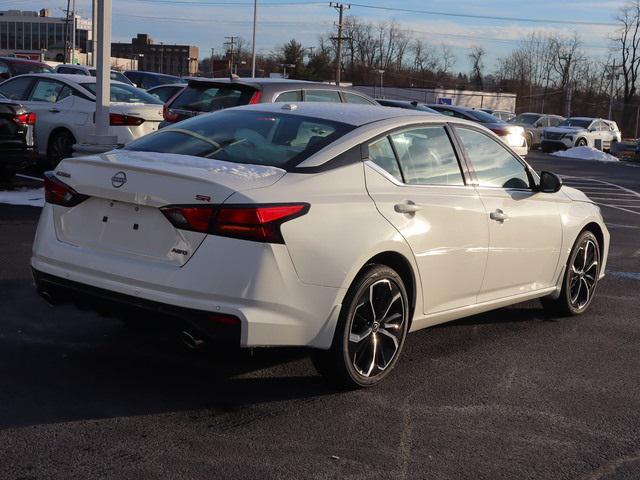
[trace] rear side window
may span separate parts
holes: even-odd
[[[0,85],[0,91],[3,95],[9,99],[16,100],[26,100],[27,95],[33,80],[33,78],[29,77],[24,77],[22,78],[17,78],[6,81]]]
[[[162,102],[155,97],[139,89],[127,84],[120,84],[112,83],[110,86],[110,102],[132,103],[153,104],[161,104]],[[95,95],[96,93],[96,83],[82,83],[81,85]]]
[[[277,96],[275,102],[294,102],[301,101],[302,99],[302,91],[300,90],[298,91],[294,91],[284,92]]]
[[[343,92],[343,94],[347,103],[372,105],[371,101],[364,97],[350,92]]]
[[[404,181],[394,152],[388,137],[384,137],[370,144],[368,148],[369,152],[369,159],[374,163],[387,172],[400,182]]]
[[[81,74],[81,75],[85,74],[85,72],[81,70],[70,67],[65,67],[61,66],[57,68],[57,72],[61,74]]]
[[[465,185],[455,152],[447,133],[442,126],[416,128],[390,135],[397,153],[404,177],[405,183],[419,185]]]
[[[273,166],[283,168],[293,167],[353,129],[351,125],[295,115],[267,112],[226,110],[209,115],[198,116],[182,122],[173,127],[168,127],[131,143],[124,149],[129,150],[189,155],[226,161],[242,164],[253,164]]]
[[[65,85],[59,82],[47,79],[39,79],[31,93],[29,100],[32,101],[54,103],[63,98],[62,95]],[[67,90],[67,97],[68,95],[68,88]]]
[[[46,65],[42,65],[35,63],[21,63],[13,63],[12,67],[15,75],[20,75],[36,73],[55,73],[55,71],[50,67]]]
[[[174,109],[181,109],[196,112],[211,112],[219,110],[248,104],[255,90],[250,88],[241,88],[231,85],[222,85],[212,86],[206,85],[189,85],[176,98],[169,106]]]
[[[341,99],[337,91],[327,90],[305,90],[305,102],[328,102],[341,103]]]

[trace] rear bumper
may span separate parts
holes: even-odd
[[[62,289],[81,286],[84,291],[98,291],[103,297],[161,307],[162,311],[177,308],[181,311],[232,315],[240,320],[240,347],[271,346],[308,346],[325,349],[330,347],[345,289],[305,284],[299,279],[286,246],[265,244],[214,236],[207,236],[191,259],[182,266],[164,264],[151,259],[137,258],[120,253],[97,250],[60,241],[56,236],[53,218],[53,205],[45,204],[40,219],[33,247],[31,266],[40,276],[47,275],[50,283],[61,278],[64,282]]]
[[[147,300],[134,296],[121,294],[111,291],[64,279],[32,269],[33,276],[38,292],[45,292],[57,301],[66,301],[93,307],[97,311],[106,312],[115,317],[128,317],[148,314],[152,314],[155,319],[164,319],[189,325],[191,329],[197,330],[199,334],[210,341],[232,346],[240,346],[241,335],[240,322],[233,324],[225,324],[217,323],[211,313]]]
[[[31,148],[21,148],[19,149],[4,149],[0,150],[0,169],[13,171],[17,171],[35,165],[37,161],[37,156],[35,150]]]

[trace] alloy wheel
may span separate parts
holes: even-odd
[[[569,300],[573,308],[580,310],[584,309],[591,301],[597,282],[599,271],[599,249],[591,238],[585,238],[578,248],[570,267],[569,277],[568,281],[569,293]]]
[[[401,291],[397,284],[392,279],[382,279],[373,283],[361,293],[352,317],[349,335],[348,349],[349,357],[355,370],[361,375],[368,378],[374,377],[382,373],[392,362],[396,356],[402,343],[407,315],[405,305]]]

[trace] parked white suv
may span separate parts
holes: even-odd
[[[65,64],[60,64],[55,69],[56,73],[67,74],[82,75],[96,77],[96,70],[95,68],[83,65]],[[114,70],[110,70],[110,76],[111,80],[114,80],[129,84],[130,85],[137,86],[123,74],[120,72]]]
[[[543,150],[548,152],[563,149],[567,149],[576,146],[583,146],[596,147],[596,142],[600,139],[602,150],[609,150],[612,143],[621,141],[621,133],[617,126],[616,122],[597,118],[581,117],[572,117],[565,120],[555,127],[544,128],[541,137],[541,146]]]
[[[63,158],[72,156],[73,144],[86,142],[89,136],[95,133],[95,97],[96,81],[94,77],[79,75],[50,74],[31,74],[14,77],[0,84],[0,93],[10,99],[18,101],[32,112],[37,114],[35,133],[36,148],[40,157],[46,158],[48,167],[55,167]],[[157,130],[162,117],[162,102],[144,91],[127,84],[111,80],[110,88],[111,98],[109,135],[117,137],[117,142],[123,145],[150,132]]]

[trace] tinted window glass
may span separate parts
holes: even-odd
[[[57,72],[61,74],[83,74],[84,72],[76,70],[76,69],[68,67],[63,67],[61,66],[57,68]]]
[[[342,92],[345,97],[347,103],[361,104],[365,104],[370,105],[373,103],[366,98],[359,95],[348,92]]]
[[[14,63],[12,67],[15,75],[20,75],[34,73],[55,73],[55,71],[50,67],[46,65],[42,65],[35,63]]]
[[[399,181],[403,181],[400,169],[396,157],[387,136],[375,142],[369,144],[369,159],[377,165],[386,171]]]
[[[468,110],[466,113],[473,119],[481,123],[501,123],[504,122],[495,116],[480,110]]]
[[[331,102],[340,103],[341,101],[338,91],[322,90],[306,90],[305,97],[305,101],[310,102]]]
[[[0,74],[5,74],[9,72],[8,66],[3,62],[0,62]]]
[[[457,132],[477,175],[480,186],[487,187],[518,188],[529,188],[529,180],[524,167],[511,153],[496,140],[482,133],[466,128],[456,127]]]
[[[32,78],[27,77],[25,78],[16,78],[5,82],[0,85],[0,92],[6,97],[10,99],[17,100],[25,100],[30,86],[33,80]]]
[[[406,184],[434,185],[464,185],[462,174],[452,145],[444,127],[435,126],[414,129],[390,135],[397,152]]]
[[[184,87],[181,86],[164,86],[160,87],[157,87],[151,91],[149,93],[157,98],[164,103],[168,101],[176,93]]]
[[[562,121],[562,119],[554,117],[550,117],[549,120],[550,127],[551,126],[558,126]]]
[[[335,122],[279,113],[227,110],[208,115],[203,115],[181,122],[174,127],[168,127],[131,143],[125,149],[130,150],[182,154],[222,160],[237,163],[267,165],[285,168],[296,165],[353,129],[350,125]]]
[[[39,79],[31,93],[29,100],[34,101],[53,103],[57,102],[60,95],[63,91],[65,85],[56,81],[45,79]]]
[[[563,126],[573,126],[577,127],[586,128],[591,124],[591,120],[577,119],[573,118],[569,118],[561,122],[559,126],[565,127]]]
[[[540,115],[532,114],[520,114],[513,118],[507,122],[511,123],[530,125],[534,125],[536,121],[542,117]]]
[[[185,89],[171,104],[171,108],[180,109],[198,112],[210,112],[227,108],[244,105],[248,104],[254,92],[254,89],[240,88],[230,85],[211,86],[203,85],[189,85]]]
[[[129,85],[119,84],[110,84],[110,101],[114,102],[131,103],[156,104],[161,104],[162,102],[155,97],[140,89]],[[81,86],[85,88],[95,95],[96,89],[96,83],[81,83]]]
[[[288,92],[284,92],[277,96],[276,100],[274,101],[279,102],[292,102],[301,101],[302,97],[302,91],[292,91]]]

